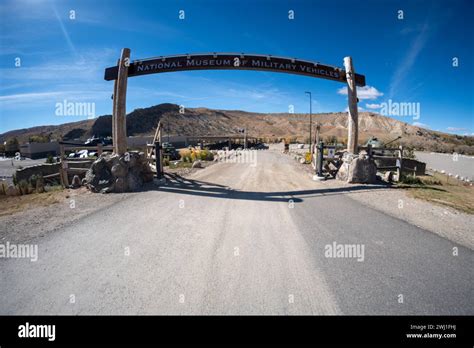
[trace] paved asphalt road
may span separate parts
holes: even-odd
[[[193,175],[191,181],[177,177],[165,187],[129,195],[118,203],[78,221],[39,240],[39,258],[37,262],[21,259],[0,259],[0,314],[469,314],[474,315],[473,276],[473,251],[455,244],[436,235],[362,205],[346,195],[343,189],[326,189],[323,184],[311,181],[307,174],[299,171],[292,160],[276,152],[258,150],[257,165],[218,163]],[[334,242],[341,244],[359,244],[364,246],[364,260],[325,257],[325,246]],[[459,256],[452,256],[453,246],[459,247]],[[404,303],[397,302],[402,294]]]

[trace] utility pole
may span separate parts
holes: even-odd
[[[247,147],[247,129],[245,128],[239,128],[238,131],[239,133],[243,133],[244,135],[244,149],[248,148]],[[240,143],[240,137],[239,139],[239,145]]]
[[[304,93],[309,95],[310,103],[310,124],[309,141],[309,148],[311,153],[312,143],[312,96],[311,92],[306,91],[306,92]]]
[[[244,149],[247,149],[247,130],[248,129],[244,128]]]

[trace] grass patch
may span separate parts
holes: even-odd
[[[469,214],[474,214],[474,187],[453,178],[447,178],[447,176],[436,173],[432,176],[418,176],[416,182],[410,178],[397,186],[400,188],[407,189],[410,195],[415,198],[421,199],[438,204],[444,205]]]
[[[67,190],[63,190],[61,186],[59,185],[57,186],[48,187],[48,191],[43,193],[34,193],[26,195],[14,196],[10,196],[0,195],[0,216],[4,216],[13,214],[28,209],[41,206],[47,206],[51,204],[57,203],[61,201],[65,198],[67,194]]]
[[[170,169],[183,168],[190,168],[192,167],[192,163],[191,162],[177,161],[173,161],[169,162],[169,167]]]

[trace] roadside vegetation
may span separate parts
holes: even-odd
[[[466,213],[474,214],[474,186],[451,177],[438,173],[434,173],[434,175],[415,176],[409,175],[404,177],[402,181],[396,186],[402,189],[406,189],[412,197],[421,199],[453,208]]]
[[[40,193],[38,193],[29,186],[26,182],[22,182],[21,186],[23,186],[20,190],[28,190],[29,195],[25,193],[17,196],[9,196],[5,195],[7,187],[4,183],[1,183],[0,196],[0,216],[5,216],[31,208],[53,204],[61,201],[68,195],[67,190],[63,190],[62,185],[47,186],[47,191]]]
[[[186,149],[180,151],[181,161],[191,163],[197,160],[210,161],[214,160],[214,156],[212,152],[206,149],[202,150],[196,149]]]

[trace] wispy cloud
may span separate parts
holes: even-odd
[[[358,106],[358,111],[361,112],[366,111],[363,107]],[[349,109],[347,106],[344,110],[344,112],[348,112],[349,110]]]
[[[418,34],[412,42],[406,54],[392,76],[389,89],[389,99],[396,95],[400,87],[404,81],[408,74],[411,69],[416,62],[419,55],[423,49],[429,37],[429,28],[428,21],[426,21],[419,30]]]
[[[66,42],[74,56],[77,57],[78,55],[75,47],[71,40],[71,39],[68,32],[65,27],[61,17],[60,17],[54,4],[53,2],[52,4],[52,8],[60,27],[63,34],[65,38]]]
[[[464,127],[447,127],[446,129],[449,131],[467,131],[468,129]]]
[[[428,125],[420,122],[413,122],[413,125],[418,127],[425,128],[432,128]]]
[[[50,60],[45,63],[29,67],[27,66],[7,68],[0,68],[0,74],[2,77],[1,91],[8,89],[36,86],[36,89],[42,89],[47,85],[76,84],[79,89],[83,89],[83,85],[92,85],[103,81],[103,68],[110,65],[117,53],[113,50],[104,48],[99,50],[84,50],[84,53],[91,58],[87,61],[69,61],[62,59]]]
[[[59,95],[62,92],[42,92],[40,93],[26,93],[18,94],[6,95],[0,96],[0,103],[2,102],[17,101],[25,100],[29,100],[48,97]]]
[[[361,87],[357,87],[357,95],[360,100],[368,100],[366,99],[372,100],[376,99],[381,96],[383,96],[383,93],[379,91],[374,87],[370,86],[366,85],[368,86]],[[342,88],[338,89],[337,93],[342,95],[346,95],[348,94],[347,89],[347,87],[340,87]]]
[[[366,106],[366,108],[371,109],[378,109],[382,108],[382,105],[380,104],[375,104],[377,103],[372,104],[368,103],[370,104],[365,104]]]
[[[83,101],[92,102],[96,100],[104,100],[109,96],[110,92],[106,91],[90,90],[58,90],[56,91],[52,91],[29,93],[23,93],[6,95],[0,96],[0,107],[5,108],[10,107],[14,107],[16,108],[27,103],[29,107],[52,104],[53,105],[58,102],[62,102],[63,100],[76,101]]]

